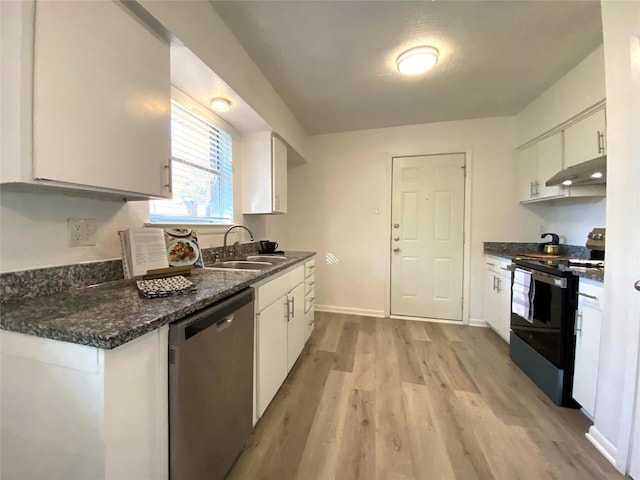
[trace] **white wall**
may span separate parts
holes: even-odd
[[[606,197],[585,197],[583,198],[570,198],[527,205],[526,208],[531,210],[538,217],[541,231],[557,233],[560,237],[560,243],[581,246],[585,245],[588,233],[595,227],[606,227]],[[541,241],[538,237],[531,241]]]
[[[483,241],[535,241],[538,231],[536,215],[515,202],[513,159],[515,132],[513,118],[491,118],[486,119],[407,126],[311,137],[310,148],[315,160],[313,164],[297,167],[289,172],[289,241],[293,248],[318,251],[316,292],[318,305],[341,309],[381,314],[384,309],[385,281],[389,247],[387,228],[391,180],[388,171],[390,156],[459,152],[472,152],[467,160],[471,197],[471,271],[470,318],[482,318],[482,267]]]
[[[307,146],[307,135],[286,105],[208,1],[171,1],[139,0],[140,4],[207,65],[268,123],[271,127],[305,159],[310,161]]]
[[[605,91],[604,51],[602,46],[600,46],[575,67],[520,112],[516,116],[517,145],[521,145],[546,132],[604,99]]]
[[[607,91],[608,194],[607,203],[607,267],[605,273],[605,301],[594,426],[590,430],[590,434],[598,446],[611,456],[619,471],[626,471],[631,435],[634,401],[638,371],[638,353],[640,318],[640,294],[634,290],[633,283],[640,278],[640,139],[638,135],[640,131],[640,2],[604,1],[602,5]],[[640,445],[635,445],[635,478],[640,478]],[[640,428],[640,410],[635,410],[636,429]],[[640,439],[640,432],[635,438]]]

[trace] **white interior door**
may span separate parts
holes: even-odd
[[[411,316],[462,321],[463,273],[464,182],[465,174],[465,154],[444,154],[393,158],[391,251],[391,298],[390,307],[391,315]]]

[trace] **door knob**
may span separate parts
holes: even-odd
[[[393,248],[393,252],[396,253],[398,253],[400,250],[400,248],[396,246],[396,247]]]
[[[396,229],[400,227],[399,223],[394,223],[393,226],[393,228],[397,228]]]
[[[640,291],[640,280],[639,280],[635,282],[634,286],[637,291]]]
[[[400,239],[400,237],[398,236],[396,236],[392,239],[395,241],[399,241]]]

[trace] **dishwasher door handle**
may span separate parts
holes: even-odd
[[[217,331],[222,331],[231,326],[232,323],[234,319],[235,313],[233,313],[222,319],[216,323],[216,327]]]
[[[179,345],[207,330],[214,327],[216,332],[220,332],[228,328],[234,324],[235,312],[246,305],[254,303],[254,289],[248,288],[214,305],[207,307],[176,322],[170,324],[169,333],[169,345]]]

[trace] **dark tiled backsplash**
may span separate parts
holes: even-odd
[[[504,242],[484,242],[484,253],[505,257],[514,257],[519,254],[536,253],[540,253],[539,248],[539,243]],[[559,255],[574,258],[589,258],[589,250],[583,246],[559,244]]]
[[[110,260],[90,262],[52,267],[39,268],[5,273],[0,273],[0,303],[5,303],[9,301],[50,295],[70,290],[113,281],[124,279],[121,259]],[[222,256],[222,247],[203,248],[201,252],[204,263],[213,262],[215,258]],[[258,251],[258,244],[254,242],[238,244],[238,254],[250,254]]]

